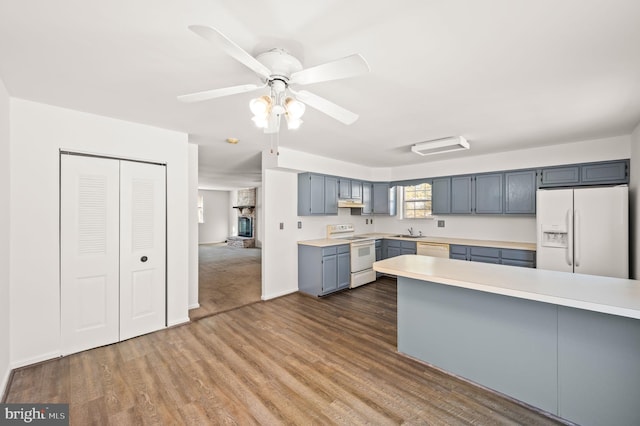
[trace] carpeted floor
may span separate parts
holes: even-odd
[[[227,311],[235,308],[253,303],[261,300],[261,248],[236,248],[220,244],[201,244],[199,248],[199,299],[200,307],[189,311],[190,320],[194,320]]]

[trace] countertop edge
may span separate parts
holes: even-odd
[[[388,239],[406,241],[412,241],[418,243],[422,242],[443,243],[453,245],[462,245],[471,246],[521,250],[536,251],[536,244],[527,242],[517,242],[473,239],[469,239],[441,237],[420,237],[416,238],[396,237],[395,234],[373,233],[363,235],[376,239]],[[349,244],[349,241],[337,239],[315,239],[309,240],[296,241],[298,245],[303,245],[319,247],[327,247],[345,244]]]
[[[640,319],[640,308],[635,308],[572,298],[556,295],[524,290],[503,286],[480,283],[430,273],[427,266],[427,271],[423,272],[408,271],[392,264],[399,262],[399,257],[429,257],[425,256],[406,255],[374,262],[374,271],[418,280],[426,281],[495,294],[580,309],[636,319]],[[524,274],[548,273],[574,275],[566,273],[551,271],[541,271],[534,269],[514,267],[503,265],[494,265],[445,259],[430,258],[437,262],[461,262],[467,268],[473,268],[478,266],[479,273],[488,268],[516,268],[517,272]],[[629,282],[635,280],[626,280],[604,277],[599,277],[605,280],[617,280],[621,282]],[[499,270],[504,276],[508,275],[508,270]],[[636,302],[640,307],[640,298]],[[640,289],[640,282],[635,281],[638,285]]]

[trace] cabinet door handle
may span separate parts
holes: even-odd
[[[145,262],[147,262],[148,258],[147,256],[142,256],[140,259],[140,261],[144,263]]]

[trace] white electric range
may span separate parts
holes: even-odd
[[[355,235],[355,228],[353,224],[327,225],[327,239],[341,239],[349,242],[350,246],[350,257],[351,271],[350,288],[354,288],[364,284],[372,282],[376,280],[376,274],[372,267],[375,260],[375,239],[364,235]]]

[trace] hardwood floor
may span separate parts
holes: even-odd
[[[199,299],[200,307],[189,311],[189,318],[193,320],[205,317],[256,302],[261,301],[261,248],[240,248],[232,247],[222,244],[201,244],[199,248]]]
[[[135,424],[375,424],[486,425],[490,424],[547,425],[559,423],[552,419],[396,353],[396,285],[393,279],[383,278],[374,283],[320,299],[294,294],[273,300],[249,305],[188,324],[14,371],[6,402],[70,402],[70,418],[73,425],[102,424],[126,425]]]

